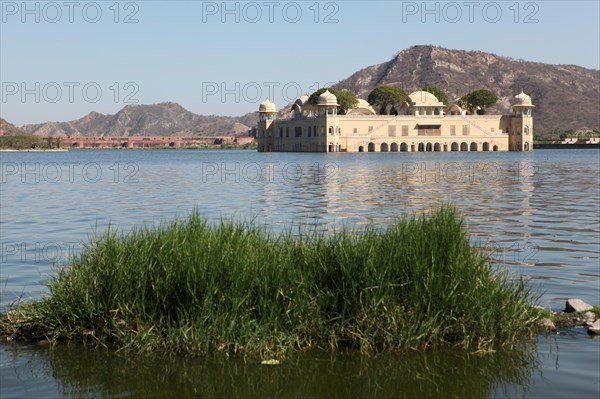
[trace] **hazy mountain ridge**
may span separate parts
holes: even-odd
[[[106,136],[117,137],[140,136],[171,136],[175,135],[190,136],[230,136],[243,134],[247,132],[249,127],[239,122],[239,117],[197,115],[187,110],[177,103],[167,102],[159,104],[143,105],[128,105],[112,116],[93,112],[77,120],[66,122],[50,122],[39,124],[26,125],[21,128],[27,133],[48,136]]]

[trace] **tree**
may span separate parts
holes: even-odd
[[[373,106],[380,107],[380,114],[386,114],[388,106],[394,106],[399,104],[405,99],[406,95],[405,91],[402,88],[390,85],[380,85],[375,87],[368,97],[368,102]]]
[[[446,92],[439,88],[435,86],[428,86],[421,89],[424,91],[426,91],[434,95],[440,101],[446,106],[449,104],[449,100],[447,95]]]
[[[496,95],[490,91],[486,89],[481,89],[472,92],[460,98],[459,103],[460,106],[468,109],[472,113],[477,111],[477,113],[482,115],[486,113],[485,108],[492,106],[496,104],[498,99]]]
[[[318,99],[320,95],[326,91],[328,91],[336,96],[338,105],[339,103],[338,112],[341,114],[345,114],[349,109],[353,108],[357,105],[358,101],[356,94],[349,90],[339,90],[332,88],[322,88],[312,93],[309,97],[308,102],[314,106],[318,105]]]
[[[347,113],[347,111],[357,106],[358,100],[356,96],[352,91],[348,90],[344,90],[338,91],[336,89],[336,92],[331,94],[336,95],[339,106],[338,109],[339,113],[343,115]]]

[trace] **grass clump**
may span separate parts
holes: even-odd
[[[521,335],[533,331],[537,314],[532,310],[533,298],[524,281],[493,270],[489,259],[470,243],[461,218],[453,208],[444,207],[428,215],[400,219],[385,229],[370,227],[359,230],[343,229],[330,235],[309,231],[274,234],[250,224],[224,221],[213,227],[195,211],[187,217],[152,228],[138,228],[127,234],[110,231],[92,241],[83,253],[55,275],[49,284],[49,295],[42,300],[23,305],[3,316],[0,325],[4,333],[19,336],[90,341],[136,352],[158,351],[205,354],[223,351],[229,354],[274,356],[291,349],[326,348],[354,348],[365,353],[444,346],[457,346],[477,350],[486,350],[497,344],[513,345]]]

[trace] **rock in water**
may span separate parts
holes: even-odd
[[[589,326],[588,331],[588,333],[593,334],[600,335],[600,318],[593,323],[593,324]]]
[[[538,319],[537,323],[539,326],[544,328],[549,331],[555,331],[556,329],[555,324],[548,318],[543,318],[539,320]]]
[[[584,313],[583,316],[585,320],[586,325],[591,325],[597,319],[596,314],[590,311],[588,311]]]
[[[566,300],[565,312],[569,313],[576,312],[584,312],[593,309],[593,306],[586,303],[579,299],[573,298]]]

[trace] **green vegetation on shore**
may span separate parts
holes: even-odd
[[[532,308],[535,299],[522,279],[515,279],[502,272],[494,271],[488,258],[470,243],[461,218],[454,209],[445,207],[428,215],[402,218],[386,228],[342,229],[330,234],[290,229],[287,233],[275,234],[250,224],[225,221],[214,227],[195,212],[188,216],[153,228],[141,227],[127,234],[110,231],[92,240],[85,251],[67,267],[59,269],[49,284],[49,295],[42,300],[24,304],[0,317],[0,328],[5,335],[13,335],[17,338],[85,341],[133,352],[158,352],[204,354],[219,352],[253,356],[279,356],[288,350],[352,348],[365,353],[446,346],[454,346],[475,350],[487,350],[497,345],[513,346],[521,336],[533,333],[539,313]]]
[[[132,149],[137,150],[211,150],[209,151],[216,150],[257,150],[257,143],[247,143],[243,144],[231,143],[226,144],[215,144],[193,145],[181,147],[137,147]],[[95,149],[104,149],[102,148],[92,148]],[[112,148],[103,148],[106,149],[114,149]]]
[[[551,131],[541,132],[540,133],[539,128],[534,134],[534,143],[544,143],[549,144],[553,143],[560,144],[564,139],[571,138],[576,138],[581,139],[583,143],[591,138],[595,138],[600,137],[600,131],[596,130],[597,129],[584,131],[567,130],[563,131],[556,129]]]
[[[16,150],[39,149],[57,149],[61,148],[61,142],[60,138],[47,137],[43,137],[32,135],[18,135],[16,136],[0,136],[0,149],[12,149]]]

